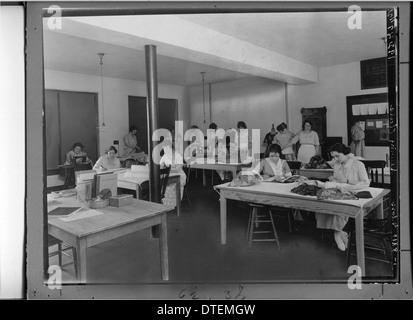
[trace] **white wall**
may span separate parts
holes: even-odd
[[[128,105],[128,95],[147,97],[146,82],[104,77],[103,81],[104,85],[104,105],[105,127],[100,126],[99,145],[99,150],[101,155],[107,147],[113,144],[113,140],[119,140],[119,147],[121,155],[123,151],[123,136],[128,133],[129,126]],[[98,93],[100,125],[103,119],[101,96],[101,81],[99,77],[81,74],[64,72],[49,70],[45,70],[45,85],[46,89],[50,89],[74,91]],[[189,122],[190,114],[188,88],[177,86],[158,84],[158,98],[178,99],[178,119],[184,121],[184,131]]]
[[[211,110],[210,110],[208,85],[205,85],[205,96],[206,122],[204,125],[203,98],[202,86],[190,87],[191,111],[191,123],[196,125],[205,132],[211,122],[215,122],[219,128],[227,129],[232,128],[236,128],[238,121],[244,121],[249,129],[261,129],[261,139],[260,144],[262,153],[265,149],[261,144],[266,134],[270,131],[272,123],[276,126],[282,122],[286,122],[285,95],[284,83],[261,78],[249,78],[247,79],[211,84]]]
[[[360,75],[360,65],[358,61],[357,63],[352,63],[321,68],[319,70],[319,82],[314,84],[298,85],[288,85],[287,93],[288,97],[288,105],[290,124],[290,129],[294,132],[301,130],[302,118],[300,111],[303,108],[327,107],[327,136],[339,136],[343,137],[343,143],[348,145],[347,132],[347,113],[346,96],[370,94],[387,92],[387,88],[374,89],[368,90],[361,90]],[[386,160],[386,153],[389,154],[389,147],[366,147],[366,159],[375,159]]]
[[[0,134],[2,141],[2,148],[8,155],[0,158],[0,165],[6,170],[2,170],[2,183],[0,183],[0,191],[2,198],[0,214],[0,299],[19,299],[25,297],[24,286],[24,277],[26,265],[24,264],[25,250],[24,236],[25,232],[25,145],[25,92],[24,21],[24,11],[23,6],[0,6]]]

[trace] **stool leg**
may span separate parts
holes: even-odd
[[[249,242],[249,237],[251,225],[252,217],[252,212],[253,208],[252,207],[250,208],[249,217],[247,229],[246,241]]]
[[[59,266],[62,266],[62,246],[60,242],[58,244],[58,256]]]
[[[73,246],[72,248],[72,254],[74,265],[75,275],[77,278],[77,257],[76,250]]]
[[[251,221],[251,222],[249,230],[249,235],[248,246],[251,247],[253,238],[253,234],[254,224],[256,219],[257,209],[258,208],[254,207],[252,208]]]
[[[349,266],[351,250],[352,242],[352,231],[350,231],[348,235],[347,253],[346,260],[346,270],[347,270]]]
[[[273,218],[270,210],[268,210],[269,215],[270,217],[271,223],[274,233],[274,237],[277,244],[279,251],[280,249],[281,251],[280,246],[277,233],[276,230]]]

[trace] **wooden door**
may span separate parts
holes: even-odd
[[[55,168],[60,164],[65,163],[66,154],[72,147],[75,142],[80,142],[85,146],[84,150],[92,161],[96,163],[98,156],[98,141],[97,126],[98,122],[97,97],[97,93],[72,92],[66,91],[46,90],[45,99],[46,138],[47,169]]]
[[[137,139],[137,143],[140,148],[146,153],[148,153],[148,136],[147,127],[148,129],[147,101],[146,97],[141,97],[129,96],[129,126],[134,125],[138,127]],[[175,122],[177,119],[177,100],[173,99],[158,99],[159,108],[159,112],[158,123],[159,128],[164,128],[170,130],[174,128]]]

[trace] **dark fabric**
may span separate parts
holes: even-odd
[[[316,196],[317,192],[322,189],[322,188],[313,185],[309,185],[305,183],[303,184],[298,186],[292,189],[291,190],[292,193],[300,194],[301,195]]]
[[[358,198],[373,198],[370,192],[368,191],[360,191],[358,192],[354,195]]]

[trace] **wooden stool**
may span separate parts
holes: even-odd
[[[247,236],[248,246],[251,247],[253,241],[275,241],[277,244],[279,250],[281,250],[273,218],[270,210],[268,209],[266,214],[259,214],[259,209],[266,207],[263,205],[253,204],[249,204],[251,208],[250,213],[247,232]],[[253,234],[269,234],[272,233],[274,237],[264,238],[254,238]],[[271,224],[271,230],[266,230],[262,228],[260,230],[260,224]]]

